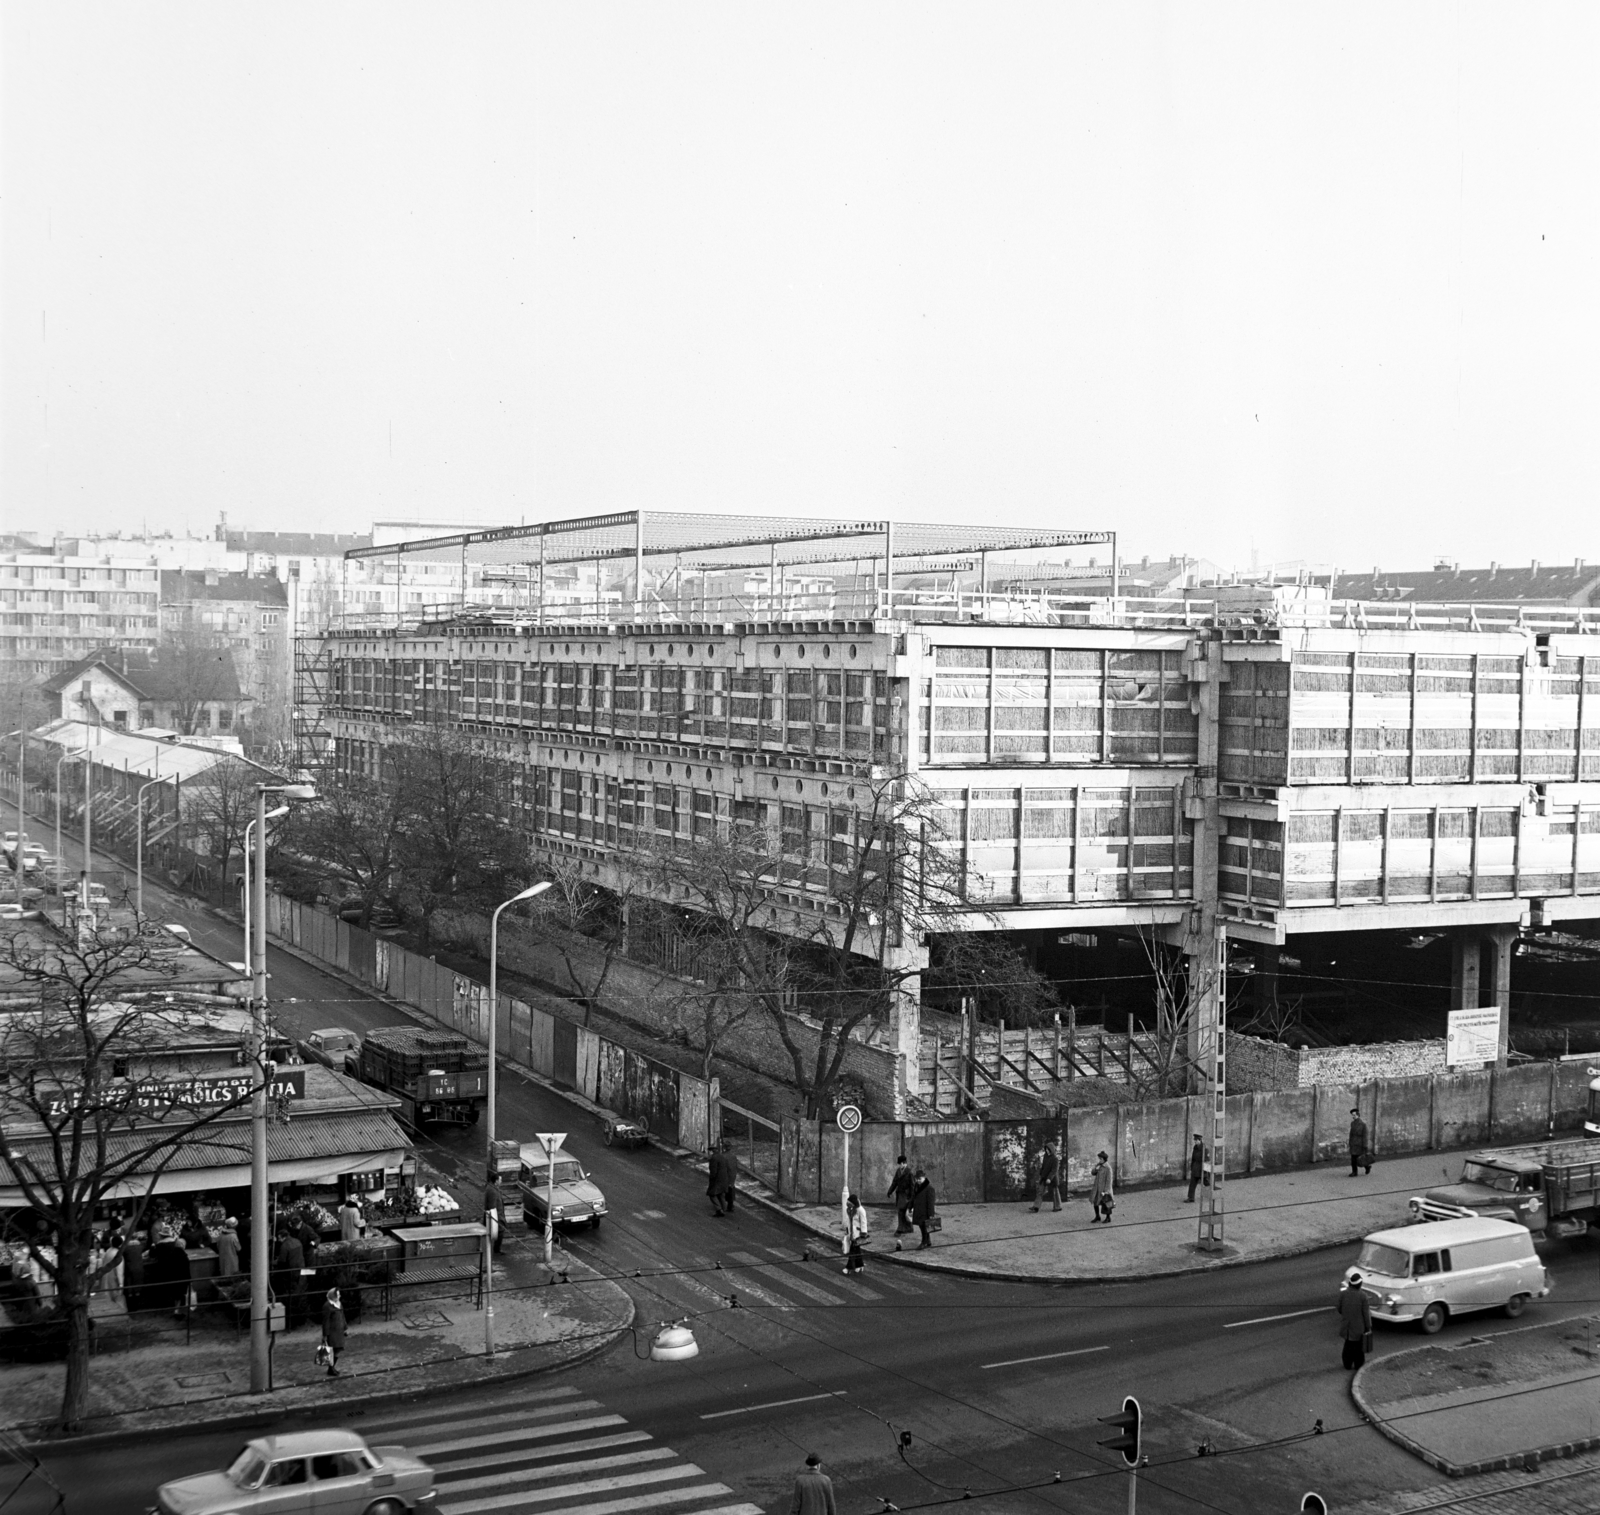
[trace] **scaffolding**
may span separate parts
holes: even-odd
[[[330,701],[332,658],[329,643],[320,635],[299,635],[294,640],[294,685],[291,712],[291,725],[297,768],[317,774],[332,760],[333,736],[325,721]]]

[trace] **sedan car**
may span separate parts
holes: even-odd
[[[598,1228],[607,1209],[603,1192],[586,1174],[575,1157],[565,1151],[556,1152],[553,1167],[553,1194],[551,1184],[552,1169],[550,1160],[538,1144],[526,1143],[520,1149],[521,1164],[520,1183],[525,1218],[530,1229],[543,1231],[548,1210],[555,1225],[570,1225],[582,1223]]]
[[[248,1442],[227,1469],[174,1480],[162,1485],[150,1515],[242,1515],[246,1512],[282,1515],[410,1515],[435,1509],[434,1473],[429,1466],[396,1446],[369,1447],[361,1436],[345,1430],[303,1432],[259,1438]]]
[[[356,1074],[361,1045],[359,1034],[346,1028],[336,1027],[314,1031],[297,1044],[304,1061],[319,1063],[341,1073]]]

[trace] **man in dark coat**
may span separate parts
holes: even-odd
[[[1040,1159],[1035,1202],[1030,1209],[1037,1214],[1046,1198],[1052,1200],[1053,1212],[1061,1211],[1059,1160],[1056,1149],[1057,1141],[1053,1138],[1047,1145]]]
[[[722,1145],[723,1163],[723,1186],[720,1197],[723,1210],[730,1215],[733,1211],[738,1179],[740,1170],[736,1153],[730,1141],[724,1141]]]
[[[897,1214],[896,1236],[910,1234],[912,1230],[908,1212],[913,1190],[913,1176],[906,1156],[903,1152],[897,1159],[895,1171],[887,1190],[887,1196],[895,1206]]]
[[[485,1223],[491,1228],[491,1248],[493,1253],[499,1253],[502,1247],[506,1225],[506,1217],[503,1196],[495,1174],[491,1173],[485,1189],[484,1202]]]
[[[123,1284],[125,1301],[130,1314],[148,1307],[145,1279],[145,1255],[143,1245],[135,1235],[129,1234],[123,1244]]]
[[[915,1172],[910,1210],[910,1217],[920,1231],[921,1238],[917,1250],[931,1248],[930,1227],[935,1211],[935,1190],[921,1169]]]
[[[708,1164],[708,1180],[707,1195],[711,1203],[713,1216],[721,1219],[725,1213],[722,1202],[722,1194],[725,1183],[726,1157],[721,1147],[717,1146],[710,1152]]]
[[[306,1320],[306,1282],[302,1272],[305,1265],[303,1248],[296,1236],[285,1226],[280,1229],[276,1254],[273,1281],[275,1292],[286,1309],[285,1330],[294,1330]]]
[[[327,1291],[322,1313],[322,1340],[330,1349],[331,1357],[326,1376],[341,1376],[337,1363],[346,1343],[346,1322],[339,1289],[335,1287]]]
[[[820,1458],[814,1454],[808,1454],[803,1472],[796,1477],[791,1505],[791,1515],[837,1515],[835,1496],[831,1479],[822,1470]]]
[[[1197,1188],[1201,1183],[1204,1171],[1204,1159],[1203,1140],[1200,1133],[1194,1133],[1193,1144],[1189,1159],[1188,1172],[1189,1182],[1186,1202],[1194,1202]]]
[[[1367,1174],[1371,1172],[1372,1158],[1368,1138],[1368,1129],[1357,1108],[1352,1108],[1351,1113],[1352,1119],[1349,1131],[1349,1151],[1351,1163],[1350,1177],[1357,1176],[1357,1166],[1362,1166]]]
[[[1343,1341],[1342,1358],[1343,1365],[1348,1371],[1358,1369],[1364,1364],[1366,1339],[1372,1328],[1370,1305],[1362,1288],[1360,1274],[1353,1273],[1339,1299],[1340,1334]]]
[[[146,1304],[151,1309],[170,1308],[175,1316],[182,1316],[185,1312],[190,1281],[190,1262],[188,1253],[174,1233],[167,1227],[159,1227],[155,1234],[154,1244],[145,1260]]]

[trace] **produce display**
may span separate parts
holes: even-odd
[[[299,1200],[284,1208],[280,1213],[283,1218],[295,1223],[303,1220],[314,1230],[319,1232],[338,1229],[339,1223],[336,1216],[314,1200],[308,1198]]]
[[[382,1202],[369,1202],[364,1210],[369,1225],[375,1227],[399,1225],[423,1217],[434,1219],[459,1214],[459,1202],[441,1185],[421,1181],[415,1184],[404,1184],[384,1197]]]
[[[454,1199],[443,1188],[428,1186],[416,1190],[417,1209],[415,1213],[429,1215],[457,1211],[459,1207]]]

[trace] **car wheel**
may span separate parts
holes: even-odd
[[[1447,1311],[1443,1304],[1436,1302],[1427,1306],[1420,1319],[1421,1330],[1425,1334],[1437,1334],[1443,1326],[1447,1317]]]
[[[403,1505],[395,1501],[386,1499],[368,1507],[364,1515],[406,1515],[406,1510]]]
[[[591,1217],[591,1229],[598,1230],[600,1227],[602,1217],[597,1214]]]
[[[1529,1296],[1525,1294],[1518,1294],[1511,1297],[1503,1307],[1504,1313],[1508,1318],[1516,1319],[1523,1313],[1529,1300]]]

